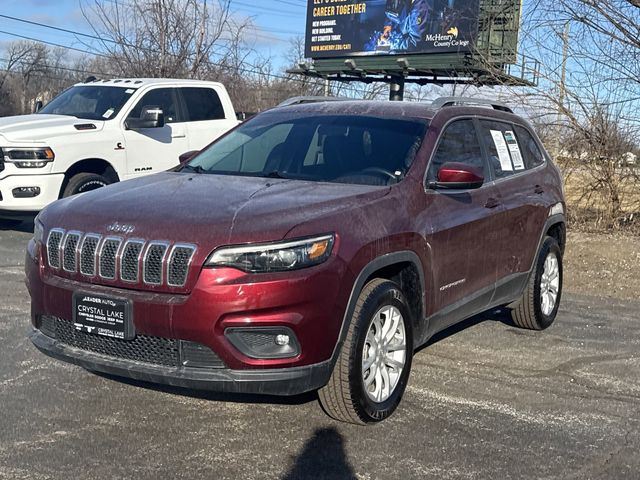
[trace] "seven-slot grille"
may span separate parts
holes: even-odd
[[[49,267],[71,273],[77,273],[89,277],[97,277],[107,280],[121,280],[128,283],[143,283],[151,285],[167,285],[173,287],[181,287],[185,285],[190,265],[196,250],[196,246],[189,244],[171,244],[167,242],[130,239],[125,241],[119,237],[111,236],[103,237],[97,234],[72,231],[66,232],[61,229],[52,229],[47,238],[47,256]]]

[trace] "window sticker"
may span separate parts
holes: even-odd
[[[513,167],[511,161],[508,148],[503,135],[502,131],[496,130],[489,130],[492,136],[495,144],[502,170],[503,171],[513,171]]]
[[[113,108],[109,108],[102,116],[103,118],[108,119],[113,115],[114,111],[114,109]]]
[[[134,89],[128,89],[124,92],[127,94],[131,94],[136,90]]]
[[[510,150],[513,163],[515,170],[521,170],[525,169],[522,155],[517,140],[513,131],[505,131],[504,134],[509,150]]]

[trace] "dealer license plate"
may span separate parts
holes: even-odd
[[[130,301],[80,292],[76,292],[73,297],[73,320],[76,330],[118,339],[129,340],[135,337],[135,333],[132,320],[132,305]]]

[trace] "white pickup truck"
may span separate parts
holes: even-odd
[[[185,152],[200,149],[238,124],[233,106],[224,85],[215,82],[166,79],[115,79],[93,81],[77,84],[57,96],[36,114],[0,118],[0,217],[14,216],[38,211],[56,199],[101,187],[111,183],[169,169],[178,164],[178,157]]]

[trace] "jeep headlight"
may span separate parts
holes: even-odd
[[[55,155],[52,149],[48,147],[3,147],[1,150],[3,154],[5,162],[13,163],[17,168],[42,168],[55,159]]]
[[[257,273],[286,271],[304,268],[322,263],[330,257],[335,239],[334,234],[316,237],[275,243],[232,247],[223,247],[218,249],[211,254],[205,265],[210,266],[224,266],[237,268],[246,272]]]
[[[38,244],[39,243],[43,243],[44,235],[44,227],[42,223],[39,219],[37,215],[34,221],[34,232],[33,239],[34,243]]]

